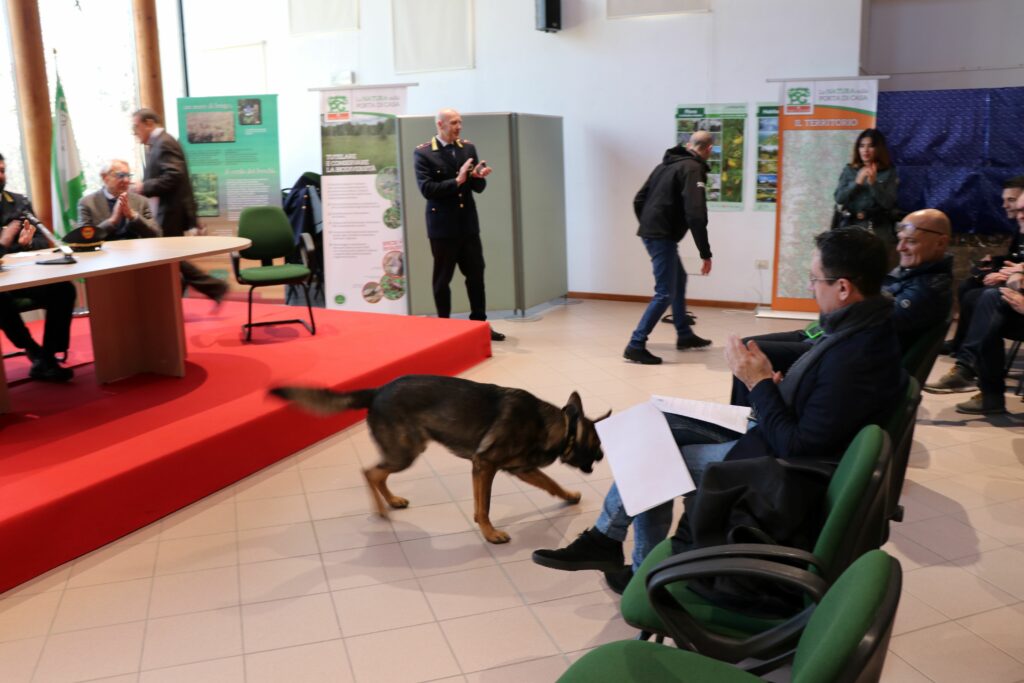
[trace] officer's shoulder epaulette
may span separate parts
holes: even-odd
[[[430,141],[422,143],[415,148],[417,150],[421,150],[429,148],[431,146],[431,142]]]
[[[460,139],[459,143],[460,142],[462,144],[474,144],[468,139]]]

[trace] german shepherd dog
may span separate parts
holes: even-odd
[[[387,508],[406,508],[409,501],[392,493],[385,484],[389,475],[407,469],[433,439],[457,456],[472,461],[474,520],[490,543],[508,543],[510,535],[493,527],[489,517],[492,482],[497,470],[503,470],[571,504],[579,503],[580,492],[567,491],[539,469],[559,460],[591,474],[593,463],[604,458],[594,423],[584,416],[580,396],[574,391],[563,409],[543,401],[526,391],[444,376],[408,375],[377,388],[340,393],[321,388],[277,387],[270,392],[315,413],[326,414],[368,408],[367,422],[381,457],[379,465],[363,470],[379,515],[387,517]]]

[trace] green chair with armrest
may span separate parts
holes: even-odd
[[[313,336],[316,332],[315,323],[309,297],[311,271],[308,265],[308,252],[312,247],[312,240],[305,239],[300,241],[303,264],[286,263],[274,265],[274,259],[285,258],[295,250],[294,236],[291,226],[282,208],[274,206],[256,206],[243,209],[239,219],[238,236],[251,241],[251,246],[231,255],[235,276],[239,284],[249,286],[248,299],[248,321],[243,327],[246,333],[244,341],[251,341],[252,327],[295,323],[303,325]],[[295,319],[252,322],[253,293],[256,288],[277,285],[300,285],[305,290],[309,321]],[[243,259],[260,260],[261,265],[257,267],[242,268],[239,261]]]
[[[921,386],[925,384],[944,343],[945,338],[952,321],[953,314],[951,310],[944,321],[924,333],[902,355],[902,366]]]
[[[768,544],[734,544],[700,548],[672,556],[671,539],[666,539],[653,549],[633,576],[622,597],[621,612],[625,622],[641,630],[639,638],[645,640],[656,634],[660,640],[671,634],[648,598],[647,587],[650,575],[656,569],[721,558],[770,561],[807,567],[828,585],[864,552],[878,547],[884,498],[883,489],[889,469],[890,447],[888,435],[877,425],[869,425],[861,429],[846,450],[827,488],[824,504],[824,522],[812,552]],[[675,642],[679,647],[701,652],[712,648],[716,658],[737,662],[747,658],[750,648],[743,642],[769,631],[778,651],[775,658],[756,670],[768,671],[784,663],[810,612],[806,609],[790,619],[754,616],[712,603],[691,590],[683,581],[667,588],[673,597],[701,628]]]
[[[770,561],[747,559],[708,559],[677,567],[657,568],[648,578],[650,598],[673,638],[686,628],[679,624],[691,617],[680,611],[671,591],[673,584],[725,572],[783,581],[801,589],[817,604],[801,633],[794,654],[791,679],[793,683],[876,683],[881,676],[901,592],[902,576],[899,562],[880,549],[866,553],[850,565],[826,591],[821,577],[806,570]],[[752,673],[706,655],[643,641],[617,641],[598,647],[577,661],[558,679],[558,683],[647,683],[653,681],[669,683],[752,683],[762,680]]]
[[[917,414],[922,399],[921,383],[912,375],[909,379],[905,399],[901,407],[893,412],[884,427],[893,442],[891,469],[887,491],[886,511],[884,517],[885,521],[881,543],[888,541],[889,531],[889,521],[902,522],[904,511],[899,501],[909,460]]]

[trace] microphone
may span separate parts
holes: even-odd
[[[73,263],[77,262],[70,247],[62,243],[36,216],[26,209],[21,212],[21,219],[26,221],[32,225],[51,241],[64,256],[60,258],[43,261],[36,261],[40,264],[50,264]]]

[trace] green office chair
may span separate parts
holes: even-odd
[[[768,561],[808,567],[828,585],[864,552],[878,547],[881,519],[884,509],[883,485],[888,482],[890,449],[888,435],[878,426],[870,425],[863,428],[851,442],[829,484],[825,497],[823,526],[812,552],[766,544],[736,544],[708,547],[672,555],[671,539],[666,539],[651,551],[626,588],[621,603],[622,616],[627,623],[641,630],[640,639],[672,635],[648,598],[647,589],[652,571],[722,558]],[[769,642],[782,655],[755,669],[763,673],[782,664],[810,614],[806,609],[791,620],[754,616],[709,602],[688,588],[684,582],[669,587],[670,594],[690,616],[690,633],[673,635],[677,645],[727,661],[737,662],[751,656],[752,648],[765,654]]]
[[[902,407],[894,411],[884,427],[892,440],[893,445],[891,463],[891,471],[887,487],[885,519],[881,543],[887,542],[889,535],[889,521],[902,522],[904,515],[904,508],[899,503],[913,441],[913,437],[918,409],[921,402],[921,385],[915,377],[911,376],[908,381],[907,392]]]
[[[881,676],[901,592],[902,576],[899,562],[879,549],[865,554],[853,563],[824,594],[799,638],[792,666],[792,683],[874,683]],[[632,640],[610,643],[597,648],[576,661],[560,679],[558,683],[647,683],[651,681],[682,683],[713,681],[717,683],[752,683],[763,680],[749,672],[700,654],[643,641]],[[689,566],[682,571],[653,571],[649,580],[651,599],[666,623],[673,627],[677,606],[668,589],[673,582],[721,573],[723,567],[713,566],[720,561],[728,568],[730,560],[714,560]],[[749,576],[777,578],[797,587],[810,585],[820,578],[806,571],[774,562],[746,560],[743,567],[733,563],[733,570]]]
[[[316,332],[309,292],[311,274],[307,258],[313,244],[308,239],[300,241],[303,264],[274,265],[272,260],[286,257],[294,251],[295,245],[293,231],[285,213],[279,206],[258,206],[244,208],[239,219],[238,236],[250,240],[252,244],[249,248],[231,255],[236,280],[241,284],[249,286],[248,303],[248,323],[242,326],[246,332],[245,341],[251,341],[252,327],[296,323],[301,324],[314,336]],[[279,320],[252,323],[253,292],[256,288],[277,285],[301,285],[305,291],[310,323],[300,319]],[[240,268],[241,258],[261,261],[261,267]]]
[[[921,335],[911,347],[904,352],[902,358],[902,367],[922,385],[926,382],[944,342],[946,335],[951,324],[953,315],[951,310],[944,321]]]

